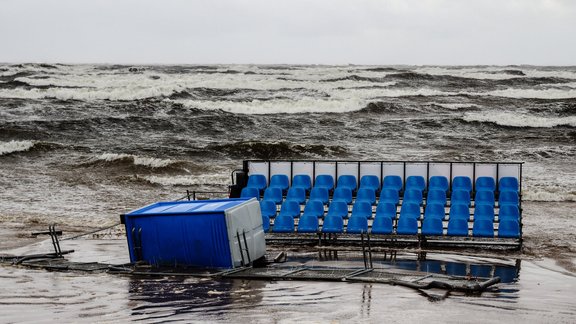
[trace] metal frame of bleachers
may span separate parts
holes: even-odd
[[[399,217],[393,220],[393,232],[389,234],[370,235],[370,230],[374,215],[369,220],[369,227],[370,242],[375,245],[381,245],[403,247],[409,246],[426,247],[494,247],[518,249],[522,248],[522,170],[523,162],[476,162],[454,161],[365,161],[321,160],[245,160],[241,170],[235,170],[232,175],[233,184],[229,195],[234,198],[247,185],[249,177],[256,174],[262,175],[269,181],[272,176],[282,174],[288,177],[291,186],[294,175],[309,175],[313,189],[317,175],[329,175],[333,177],[336,189],[338,185],[338,178],[343,175],[356,177],[357,189],[360,189],[361,177],[367,175],[378,177],[381,190],[383,181],[386,176],[400,176],[403,187],[400,191],[400,200],[397,212],[399,216],[403,200],[403,193],[408,178],[412,176],[424,177],[423,206],[418,217],[418,227],[416,235],[401,235],[396,233]],[[443,221],[443,236],[428,236],[421,234],[427,200],[427,193],[430,177],[445,177],[448,181],[446,212]],[[454,177],[469,177],[472,181],[470,216],[468,220],[469,230],[467,236],[452,236],[447,233],[450,210],[452,203],[450,195]],[[499,180],[505,177],[517,178],[518,186],[517,191],[519,216],[518,220],[519,230],[518,235],[503,235],[499,237],[498,229],[499,219],[498,210]],[[495,211],[496,218],[493,222],[495,236],[485,238],[485,232],[476,234],[473,230],[477,178],[489,177],[494,180]],[[274,233],[273,219],[267,237],[268,242],[294,243],[307,241],[322,244],[349,244],[361,241],[358,234],[346,233],[347,216],[345,219],[342,233],[322,233],[322,219],[321,217],[318,232],[310,234],[298,233],[298,217],[295,217],[295,233]],[[373,205],[373,212],[378,207]],[[379,194],[377,194],[377,203],[379,202]],[[333,189],[330,193],[331,201]],[[348,210],[352,210],[353,203]]]

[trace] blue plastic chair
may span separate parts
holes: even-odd
[[[329,215],[325,217],[322,227],[322,233],[342,233],[343,231],[343,218],[339,216],[331,216]]]
[[[452,205],[457,204],[464,204],[468,206],[470,206],[470,200],[471,202],[470,196],[470,192],[465,190],[454,190],[456,191],[452,191],[451,199],[451,203]]]
[[[437,189],[433,189],[429,190],[427,195],[426,204],[440,204],[444,206],[446,205],[447,199],[446,195],[446,191],[441,190]]]
[[[416,218],[410,217],[406,217],[400,216],[399,220],[398,221],[396,233],[399,235],[414,235],[418,234],[418,222]]]
[[[481,205],[485,205],[494,206],[495,204],[494,192],[492,191],[480,190],[482,191],[477,191],[475,195],[475,206]]]
[[[495,181],[494,178],[490,177],[478,177],[476,180],[475,190],[478,191],[489,191],[494,192],[496,187]]]
[[[354,216],[354,214],[352,215],[348,221],[347,228],[347,233],[356,234],[367,233],[368,231],[368,222],[366,217],[360,216]]]
[[[432,203],[426,205],[425,210],[424,219],[431,218],[433,218],[443,220],[445,217],[445,209],[444,205]]]
[[[499,181],[499,190],[500,192],[507,191],[513,191],[518,192],[519,190],[519,186],[518,179],[514,177],[502,177]]]
[[[321,201],[315,200],[309,200],[305,206],[303,214],[303,216],[308,216],[308,215],[317,217],[318,218],[322,218],[324,215],[324,205]]]
[[[327,190],[327,191],[331,191],[334,187],[334,180],[332,176],[324,174],[325,175],[318,175],[315,182],[314,187],[317,188],[323,188]]]
[[[283,200],[283,196],[282,191],[280,188],[273,187],[269,187],[264,191],[264,195],[263,199],[266,200],[275,202],[277,204],[281,204]]]
[[[443,234],[443,223],[441,218],[435,218],[431,217],[427,218],[425,217],[422,224],[422,229],[421,231],[423,235],[428,236],[442,236]]]
[[[472,191],[472,182],[470,178],[466,176],[458,176],[453,178],[452,183],[452,191],[461,190],[462,190],[470,192]]]
[[[316,187],[312,188],[310,193],[309,200],[314,200],[322,202],[324,205],[328,204],[329,200],[329,194],[327,189],[323,187]]]
[[[375,205],[376,201],[376,194],[373,188],[360,188],[357,193],[356,198],[356,202],[360,201],[364,201],[370,203],[371,205]]]
[[[426,182],[423,176],[409,176],[406,180],[406,184],[405,189],[406,191],[410,189],[415,190],[424,191],[426,188]]]
[[[254,174],[249,176],[247,184],[247,187],[257,188],[259,191],[263,191],[267,186],[267,180],[265,176],[261,174]]]
[[[258,188],[250,187],[246,187],[241,190],[241,194],[240,197],[243,198],[255,198],[260,199],[260,191]]]
[[[275,188],[279,188],[284,192],[288,190],[289,184],[289,179],[287,175],[281,174],[276,174],[271,177],[270,180],[269,189],[270,187]]]
[[[267,215],[262,215],[262,219],[263,229],[264,232],[268,232],[270,228],[270,217],[266,216]]]
[[[345,204],[351,204],[352,202],[352,191],[347,187],[337,187],[334,191],[332,199],[332,202],[338,201],[342,201],[347,203]]]
[[[298,225],[297,231],[300,233],[314,233],[318,232],[319,224],[318,217],[311,215],[304,214],[300,219]]]
[[[419,219],[421,214],[419,205],[414,203],[404,203],[401,207],[400,214],[400,218],[410,218]]]
[[[261,214],[266,217],[273,218],[276,216],[277,210],[276,202],[267,200],[261,200],[260,203]]]
[[[300,216],[300,205],[298,202],[294,201],[287,200],[282,203],[280,211],[279,216],[287,215],[296,218]]]
[[[449,183],[447,178],[443,176],[433,176],[429,178],[428,190],[440,190],[446,192],[448,191],[449,187]]]
[[[399,194],[397,190],[393,189],[382,189],[380,196],[379,203],[392,203],[396,205],[398,205],[399,201]]]
[[[272,231],[276,233],[290,233],[294,232],[294,218],[288,215],[279,215],[275,220]]]
[[[397,208],[395,204],[381,201],[377,206],[376,211],[375,218],[386,217],[386,218],[395,219],[397,215]]]
[[[519,238],[520,236],[520,226],[518,221],[513,219],[504,219],[499,222],[498,233],[498,237],[507,238]]]
[[[467,221],[470,219],[470,211],[468,206],[463,204],[455,204],[457,205],[453,205],[450,207],[449,218],[452,219],[463,219]]]
[[[491,220],[487,219],[476,219],[474,220],[473,229],[473,236],[478,237],[494,237],[494,228],[493,223]]]
[[[306,193],[304,189],[303,188],[295,187],[291,187],[288,191],[286,198],[286,200],[290,200],[298,202],[300,204],[304,204],[306,200]]]
[[[355,192],[357,188],[357,181],[355,176],[351,175],[342,175],[338,177],[336,188],[346,188],[350,189],[351,192]]]
[[[520,215],[518,207],[513,205],[504,205],[499,208],[499,216],[498,216],[500,221],[505,220],[514,220],[519,221],[520,217]]]
[[[331,216],[338,216],[342,218],[347,218],[348,216],[348,204],[342,201],[332,201],[329,206],[328,213],[327,211],[326,217]]]
[[[375,192],[378,192],[380,189],[380,182],[379,177],[378,177],[374,175],[365,175],[361,177],[360,184],[360,189],[365,188],[371,189]]]
[[[363,201],[356,201],[352,208],[351,217],[363,217],[367,219],[372,217],[372,206],[369,202]]]
[[[312,186],[312,182],[310,176],[304,174],[294,175],[292,182],[292,188],[301,188],[305,190],[306,192],[310,191]]]
[[[384,177],[383,181],[382,190],[387,189],[392,189],[397,191],[398,192],[402,192],[403,190],[403,182],[401,177],[396,175],[389,175]]]
[[[392,219],[387,217],[376,217],[372,223],[371,234],[375,235],[377,234],[381,235],[385,235],[392,234],[393,232],[393,226]]]
[[[501,191],[499,197],[499,206],[501,207],[505,205],[509,205],[518,206],[519,204],[519,197],[517,192],[513,191]]]
[[[404,193],[403,202],[403,204],[409,204],[407,203],[422,205],[423,201],[423,198],[422,191],[415,189],[406,189]]]
[[[468,236],[469,232],[468,225],[468,220],[461,218],[450,218],[449,223],[448,221],[447,235],[450,236]]]
[[[487,219],[493,222],[494,220],[494,207],[490,205],[479,205],[475,207],[474,212],[474,220],[479,219]]]

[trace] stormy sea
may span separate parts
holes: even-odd
[[[400,287],[339,283],[146,280],[102,275],[91,276],[0,267],[0,304],[7,322],[60,320],[67,321],[244,321],[268,322],[297,321],[417,321],[434,319],[445,322],[475,321],[490,322],[526,320],[540,322],[571,322],[576,314],[573,292],[576,287],[576,214],[576,67],[504,66],[444,66],[200,65],[157,66],[33,64],[0,64],[0,225],[0,253],[46,238],[30,239],[29,232],[55,223],[62,229],[79,233],[117,224],[120,214],[156,201],[177,199],[189,191],[227,192],[233,170],[240,168],[245,159],[507,161],[524,162],[522,187],[524,236],[523,263],[515,278],[497,290],[480,296],[453,296],[439,301]],[[31,304],[39,313],[26,313]]]

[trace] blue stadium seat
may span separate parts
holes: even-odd
[[[449,218],[452,219],[462,219],[466,221],[470,220],[470,213],[469,208],[467,205],[461,204],[455,204],[457,205],[453,205],[450,207]]]
[[[518,179],[514,177],[502,177],[499,181],[499,190],[500,192],[507,191],[513,191],[518,192],[519,190],[519,186]]]
[[[426,187],[426,182],[424,177],[420,176],[409,176],[406,180],[406,184],[405,189],[406,191],[410,189],[414,190],[425,191]]]
[[[398,192],[402,192],[403,190],[403,182],[401,177],[396,175],[389,175],[384,177],[383,181],[382,190],[387,189],[392,189],[397,191]]]
[[[505,219],[499,221],[498,233],[498,237],[507,238],[519,238],[520,236],[520,226],[518,221],[513,219]]]
[[[422,225],[422,229],[421,231],[423,235],[430,236],[442,236],[443,234],[443,223],[441,218],[424,218]]]
[[[342,218],[347,218],[348,216],[348,204],[342,201],[332,201],[329,206],[328,213],[327,211],[326,217],[331,216],[338,216]]]
[[[300,216],[300,212],[301,210],[299,202],[287,200],[282,203],[280,211],[279,216],[287,215],[292,217],[295,218]]]
[[[295,187],[291,187],[288,191],[286,198],[286,200],[290,200],[298,202],[300,204],[304,204],[306,200],[306,192],[303,188]]]
[[[475,206],[481,205],[485,205],[494,206],[495,204],[494,191],[489,191],[484,190],[480,191],[477,191],[475,195]]]
[[[449,221],[447,231],[447,235],[450,236],[468,236],[468,220],[461,218],[451,218]]]
[[[519,221],[520,217],[520,215],[518,207],[513,205],[504,205],[499,208],[499,221],[506,220],[504,219],[509,219]]]
[[[479,205],[475,207],[474,212],[474,220],[479,219],[487,219],[493,222],[494,220],[494,207],[489,205]]]
[[[418,234],[418,221],[416,218],[410,217],[406,217],[400,216],[400,217],[398,221],[396,233],[399,235],[414,235]]]
[[[472,182],[470,178],[466,176],[457,176],[453,178],[452,183],[452,191],[458,190],[462,190],[470,192],[472,191]]]
[[[422,191],[415,189],[406,189],[404,193],[403,200],[403,204],[407,204],[410,203],[415,204],[422,205],[423,201],[423,198]]]
[[[319,224],[318,217],[311,215],[304,214],[300,219],[298,225],[297,231],[300,233],[314,233],[318,232]]]
[[[368,222],[366,217],[360,216],[354,216],[354,214],[349,218],[347,226],[347,233],[358,234],[363,233],[367,233],[368,231]]]
[[[240,197],[243,198],[255,198],[259,199],[260,197],[260,191],[258,188],[250,187],[246,187],[241,190],[241,194]]]
[[[452,205],[457,204],[464,204],[468,206],[470,206],[470,200],[471,202],[470,196],[470,192],[465,190],[456,190],[452,191],[451,199],[451,203]]]
[[[357,193],[356,198],[356,202],[360,201],[364,201],[370,203],[371,205],[375,205],[376,201],[376,194],[373,188],[360,188]]]
[[[428,190],[440,190],[445,192],[448,191],[449,187],[449,183],[447,178],[443,176],[431,176],[429,180]]]
[[[428,192],[426,202],[427,206],[429,204],[440,204],[444,206],[446,205],[447,199],[446,195],[446,191],[441,190],[437,189],[430,189]]]
[[[372,206],[369,202],[363,201],[356,201],[352,208],[351,217],[362,217],[367,218],[367,219],[372,217]]]
[[[432,203],[431,204],[427,204],[425,208],[425,212],[424,219],[431,218],[433,218],[443,220],[445,217],[445,209],[444,205]]]
[[[332,202],[338,201],[342,201],[348,203],[346,204],[351,204],[353,199],[352,192],[348,187],[337,187],[334,191],[332,199]]]
[[[339,216],[331,216],[329,215],[325,217],[322,227],[322,233],[342,233],[343,231],[343,218]]]
[[[276,215],[277,211],[277,207],[275,201],[263,200],[260,203],[261,214],[270,218],[274,218]]]
[[[376,217],[372,223],[371,234],[378,234],[385,235],[392,234],[393,232],[393,226],[392,219],[387,217]]]
[[[263,199],[275,202],[277,204],[281,204],[283,200],[283,196],[282,191],[280,188],[273,187],[269,187],[264,191],[264,195]]]
[[[375,218],[384,217],[392,219],[395,219],[397,215],[397,209],[396,204],[381,201],[377,206],[376,211]]]
[[[499,199],[499,206],[501,207],[505,205],[509,205],[518,206],[519,204],[519,197],[517,192],[513,191],[502,191],[504,192],[500,192]]]
[[[263,191],[267,186],[267,180],[265,176],[261,174],[254,174],[249,176],[247,184],[247,187],[257,188],[259,191]]]
[[[284,192],[288,191],[289,183],[289,179],[287,175],[281,174],[275,174],[277,175],[273,175],[270,179],[270,183],[268,187],[279,188]]]
[[[262,215],[263,230],[264,232],[268,232],[270,228],[270,217],[266,216],[267,215]]]
[[[495,181],[494,178],[490,177],[478,177],[476,180],[475,191],[489,191],[494,192],[496,187]]]
[[[306,192],[310,191],[312,186],[312,182],[310,176],[308,175],[302,174],[298,174],[300,175],[296,175],[293,177],[292,186],[290,187],[297,188],[301,188],[305,190]]]
[[[493,223],[491,220],[487,219],[476,219],[474,220],[473,229],[473,236],[478,237],[494,237],[494,228]]]
[[[318,218],[322,218],[324,215],[324,205],[321,201],[315,200],[309,200],[305,206],[303,214],[303,216],[305,216],[309,215],[314,216]]]
[[[399,192],[394,189],[382,189],[379,201],[379,203],[384,203],[382,202],[391,203],[398,205],[399,201]]]
[[[400,214],[400,218],[404,217],[405,218],[410,218],[419,219],[420,217],[420,207],[418,204],[410,203],[404,203],[401,207]]]
[[[315,182],[314,187],[317,188],[323,188],[327,190],[327,191],[331,191],[334,187],[334,180],[332,176],[330,175],[324,174],[322,175],[318,175]]]
[[[375,192],[379,192],[380,188],[380,181],[378,177],[374,175],[365,175],[361,177],[360,184],[360,189],[365,188],[371,189]]]
[[[329,193],[327,189],[323,187],[316,187],[312,188],[310,193],[309,200],[314,200],[322,202],[324,205],[328,204],[329,200]]]
[[[336,188],[346,188],[350,189],[351,192],[355,192],[357,188],[357,181],[355,176],[351,175],[342,175],[338,177],[337,185]]]
[[[294,218],[288,215],[279,215],[275,220],[273,227],[273,232],[278,233],[290,233],[294,232]]]

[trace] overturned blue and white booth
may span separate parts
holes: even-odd
[[[233,268],[247,265],[265,256],[266,246],[259,205],[257,199],[240,199],[231,199],[192,201],[158,202],[122,215],[121,220],[125,225],[131,262],[145,262],[156,267]]]
[[[313,235],[320,237],[337,236],[340,241],[355,240],[360,235],[369,235],[373,242],[410,243],[454,246],[456,244],[521,248],[522,241],[522,162],[406,161],[334,161],[290,160],[284,161],[248,160],[243,162],[243,168],[234,172],[231,197],[253,197],[260,201],[263,223],[268,239],[300,239]]]

